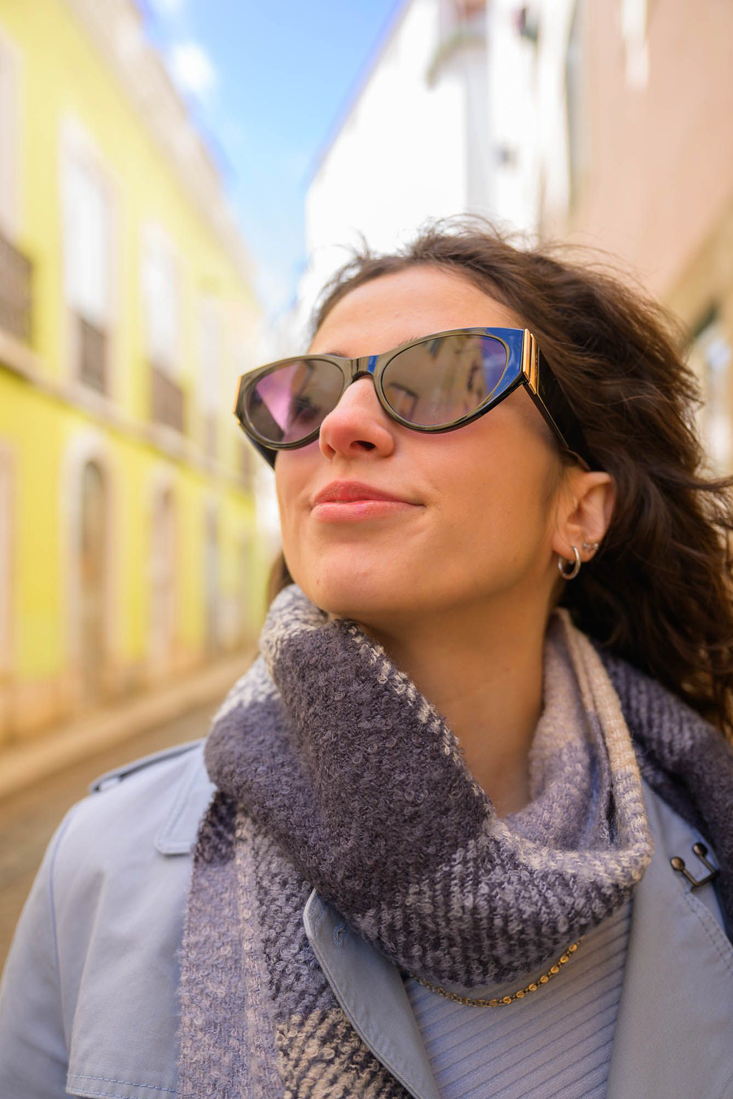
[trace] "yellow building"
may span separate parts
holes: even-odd
[[[221,654],[249,645],[261,612],[262,566],[255,534],[249,448],[231,413],[236,375],[249,368],[259,319],[247,257],[212,162],[152,47],[147,42],[133,0],[4,0],[0,5],[0,741],[9,742],[103,702],[182,675]]]

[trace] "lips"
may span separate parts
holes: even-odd
[[[323,488],[313,499],[313,506],[324,503],[345,503],[370,500],[392,501],[409,504],[414,502],[362,482],[352,481],[334,481]]]

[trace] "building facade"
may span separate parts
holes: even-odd
[[[504,229],[597,250],[597,256],[667,305],[687,326],[690,359],[699,375],[704,400],[700,421],[714,468],[733,471],[733,65],[733,4],[719,0],[530,0],[529,4],[510,0],[405,0],[361,84],[344,111],[310,184],[306,223],[310,263],[300,289],[300,319],[304,324],[319,288],[348,254],[342,249],[363,234],[373,248],[392,248],[427,217],[478,210]]]
[[[262,564],[257,547],[250,451],[232,415],[236,375],[252,366],[259,319],[247,256],[211,160],[145,34],[133,0],[25,0],[0,7],[0,742],[19,739],[87,709],[184,674],[225,652],[250,645],[261,612]]]
[[[733,6],[714,0],[692,5],[682,0],[536,0],[522,9],[525,35],[516,38],[516,5],[510,0],[494,0],[490,59],[493,123],[515,147],[494,186],[500,211],[542,237],[590,247],[669,307],[686,326],[690,357],[700,379],[704,402],[700,420],[713,467],[724,472],[733,471],[733,69],[729,60],[733,33]],[[504,71],[491,58],[511,57]],[[533,129],[525,130],[522,119],[533,118]],[[527,131],[537,135],[524,145]],[[523,197],[512,207],[511,195]]]

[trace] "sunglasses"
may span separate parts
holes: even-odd
[[[273,468],[278,451],[303,447],[317,439],[323,420],[337,405],[347,386],[360,377],[371,376],[380,405],[391,419],[414,431],[437,434],[455,430],[486,414],[522,385],[554,434],[562,450],[570,454],[590,469],[593,463],[579,423],[533,334],[528,329],[471,327],[436,333],[404,344],[383,353],[350,358],[325,354],[307,354],[274,362],[244,374],[239,378],[234,413],[242,429]]]

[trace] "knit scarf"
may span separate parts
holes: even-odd
[[[459,741],[430,702],[355,623],[323,613],[293,584],[275,599],[262,632],[259,659],[232,689],[216,715],[205,748],[206,767],[217,789],[198,832],[181,949],[179,1099],[349,1099],[354,1096],[402,1099],[408,1094],[354,1031],[316,959],[303,927],[302,912],[313,887],[355,931],[403,971],[436,983],[471,988],[529,977],[629,900],[653,852],[639,773],[710,840],[721,868],[724,907],[733,913],[733,843],[727,821],[733,792],[733,756],[723,738],[678,699],[618,658],[602,657],[564,612],[556,612],[548,629],[544,662],[544,705],[530,755],[531,800],[525,808],[502,819],[469,770]]]

